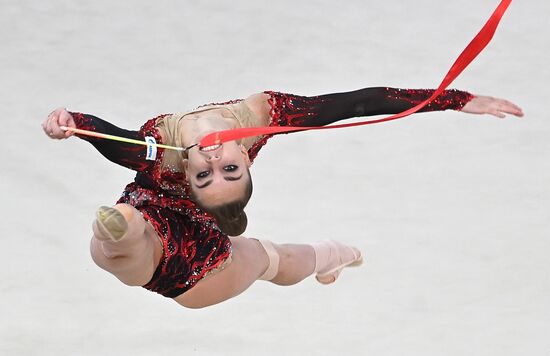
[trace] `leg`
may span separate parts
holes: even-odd
[[[336,281],[343,268],[347,267],[358,266],[362,264],[362,257],[361,252],[357,249],[340,243],[335,241],[326,241],[315,243],[311,245],[295,245],[291,244],[281,245],[276,245],[269,241],[262,240],[260,242],[263,246],[269,258],[269,267],[260,279],[267,280],[280,285],[291,285],[299,282],[314,272],[316,273],[316,279],[323,284],[330,284]]]
[[[241,237],[231,237],[232,249],[232,261],[226,268],[206,277],[196,284],[193,288],[174,299],[181,305],[191,308],[200,308],[216,304],[236,296],[246,290],[255,281],[261,276],[268,267],[269,261],[267,254],[258,240]]]
[[[354,249],[332,242],[324,242],[313,245],[306,245],[290,244],[278,245],[241,237],[231,238],[233,249],[233,260],[225,269],[203,279],[189,291],[175,298],[178,303],[190,308],[200,308],[216,304],[236,296],[244,291],[257,280],[263,277],[273,261],[269,254],[277,253],[278,257],[278,262],[275,270],[267,278],[273,283],[280,285],[292,285],[301,281],[313,273],[318,272],[318,280],[322,283],[331,283],[336,279],[341,269],[360,260],[361,254],[356,254]],[[319,273],[324,273],[329,276],[330,282],[319,278]],[[333,270],[329,273],[323,272]]]
[[[295,284],[310,276],[315,270],[316,258],[315,251],[312,245],[300,244],[280,244],[282,245],[273,244],[274,247],[279,257],[279,261],[278,270],[274,278],[268,280],[273,283],[284,286],[287,286]]]
[[[231,238],[232,246],[232,262],[224,269],[202,280],[190,290],[174,299],[179,303],[190,308],[200,308],[216,304],[236,296],[244,291],[265,273],[269,265],[269,257],[261,242],[255,239],[240,237]],[[291,285],[297,283],[313,273],[315,265],[315,254],[311,245],[297,245],[293,244],[283,245],[272,244],[280,255],[279,270],[272,282],[282,285]]]
[[[100,208],[97,218],[93,225],[94,234],[91,241],[91,250],[92,258],[98,266],[114,275],[124,283],[128,285],[139,286],[146,284],[151,278],[157,266],[162,255],[162,247],[156,232],[143,218],[138,210],[128,204],[119,204],[112,208]]]

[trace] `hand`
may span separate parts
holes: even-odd
[[[44,131],[50,138],[55,139],[65,139],[73,135],[73,131],[65,131],[60,128],[60,126],[64,126],[69,127],[76,128],[76,125],[72,116],[65,108],[59,108],[51,112],[41,125]]]
[[[470,101],[463,107],[461,111],[466,113],[477,114],[489,114],[495,116],[499,118],[503,118],[506,116],[505,113],[514,115],[518,117],[523,117],[524,114],[521,108],[509,101],[503,99],[495,98],[487,96],[474,96],[474,98]]]

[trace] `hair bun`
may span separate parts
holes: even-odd
[[[217,224],[221,231],[228,235],[233,236],[237,236],[243,233],[246,229],[248,220],[247,221],[247,216],[245,212],[241,211],[236,217],[226,218],[219,216],[214,216]]]

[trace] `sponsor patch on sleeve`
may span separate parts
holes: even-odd
[[[156,141],[154,137],[152,137],[148,136],[144,138],[147,143],[147,151],[146,160],[155,160],[156,158],[157,152]]]

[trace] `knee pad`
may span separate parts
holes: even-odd
[[[269,281],[275,278],[278,273],[279,269],[279,262],[280,258],[278,253],[273,245],[273,243],[267,240],[258,240],[266,252],[268,256],[269,262],[268,267],[261,277],[258,279]]]
[[[93,223],[92,228],[95,237],[99,240],[116,242],[122,239],[126,234],[128,230],[128,222],[122,213],[113,207],[101,206],[96,212],[96,218]]]

